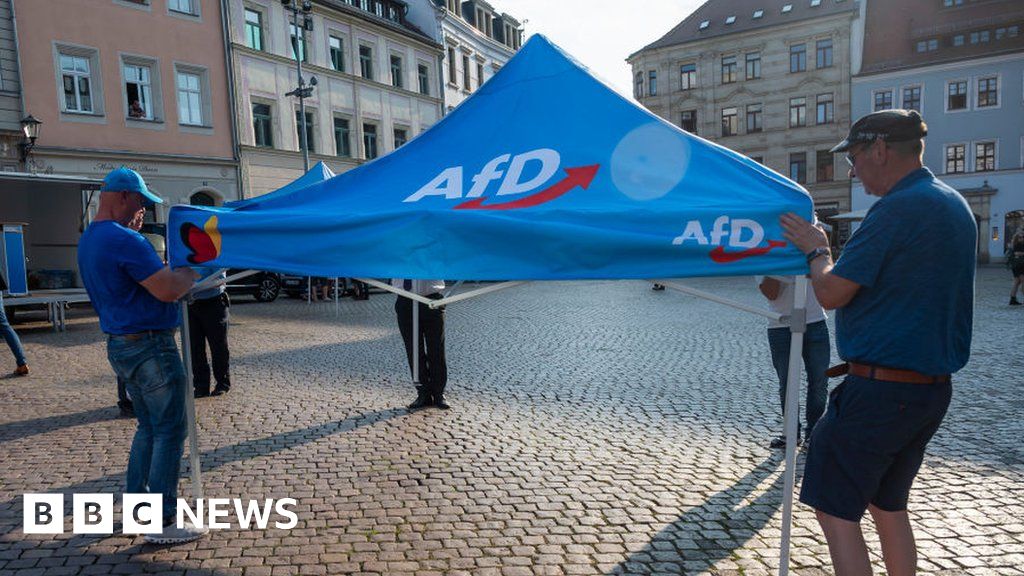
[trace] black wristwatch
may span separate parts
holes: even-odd
[[[815,259],[823,255],[827,255],[831,258],[831,253],[830,248],[826,247],[819,246],[814,249],[806,254],[806,260],[809,265],[814,259]]]

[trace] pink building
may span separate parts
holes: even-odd
[[[220,0],[12,0],[25,110],[44,123],[31,162],[35,171],[98,177],[123,164],[138,170],[167,203],[154,217],[165,222],[167,206],[179,203],[219,203],[238,197],[238,178],[221,5]]]

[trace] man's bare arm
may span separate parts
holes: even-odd
[[[823,308],[830,310],[843,307],[851,301],[859,289],[860,285],[832,273],[833,263],[830,255],[825,254],[814,259],[809,263],[812,284],[816,297]],[[784,236],[803,252],[808,253],[819,247],[829,248],[828,240],[823,230],[797,215],[789,213],[780,216],[780,223],[784,229]]]
[[[172,302],[176,301],[186,294],[192,287],[196,278],[195,272],[189,268],[178,268],[173,270],[166,266],[139,283],[156,298],[163,302]]]
[[[769,300],[773,301],[777,299],[781,290],[781,283],[777,280],[766,276],[759,285],[760,292]]]

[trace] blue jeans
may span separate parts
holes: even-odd
[[[4,339],[14,355],[17,366],[21,366],[27,364],[27,360],[19,338],[13,328],[9,323],[3,308],[3,298],[0,294],[0,333],[2,333]]]
[[[110,335],[108,339],[108,359],[118,377],[124,380],[127,390],[131,395],[138,424],[129,455],[126,483],[127,493],[159,493],[163,495],[163,514],[166,519],[175,516],[180,463],[187,431],[185,408],[186,376],[173,331],[147,333],[135,341],[123,336]]]
[[[806,412],[805,416],[807,437],[825,411],[827,398],[827,378],[825,374],[829,364],[831,351],[829,333],[826,321],[819,321],[807,325],[803,340],[803,359],[808,381],[806,397]],[[783,414],[785,410],[785,400],[788,375],[791,334],[788,328],[769,328],[768,338],[773,364],[779,379],[779,393]]]

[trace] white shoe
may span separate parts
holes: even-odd
[[[167,544],[172,545],[185,543],[197,540],[208,533],[208,529],[196,526],[187,520],[181,529],[174,523],[164,526],[161,533],[155,534],[148,534],[144,536],[145,542],[155,544]]]

